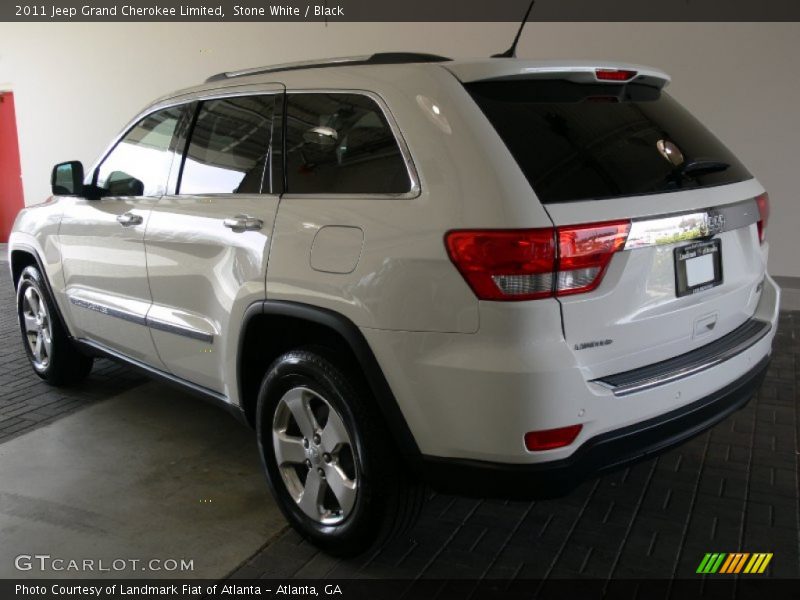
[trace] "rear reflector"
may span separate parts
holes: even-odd
[[[757,197],[756,196],[756,201],[759,211],[759,220],[757,223],[759,242],[763,244],[766,238],[766,231],[770,214],[770,207],[769,198],[767,193],[764,193]]]
[[[596,69],[595,73],[598,80],[603,81],[628,81],[632,79],[636,76],[637,72],[632,70],[614,69]]]
[[[463,230],[449,232],[444,239],[450,258],[478,298],[482,300],[509,301],[529,300],[587,292],[595,289],[600,283],[613,254],[624,246],[630,227],[630,221],[612,222],[554,228],[519,230]]]
[[[572,444],[582,429],[582,424],[576,424],[571,426],[555,429],[536,431],[526,433],[524,437],[527,450],[532,451],[541,451],[564,447]]]

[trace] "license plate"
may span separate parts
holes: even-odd
[[[675,264],[676,294],[679,297],[705,291],[722,283],[722,267],[721,244],[719,239],[705,242],[699,242],[674,249]]]

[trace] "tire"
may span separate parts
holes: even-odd
[[[90,373],[93,363],[93,358],[82,354],[71,341],[55,309],[54,302],[49,295],[41,274],[36,267],[29,266],[22,271],[17,288],[17,312],[25,350],[34,372],[47,383],[54,386],[63,386],[75,384],[83,380]]]
[[[340,556],[351,556],[383,543],[409,529],[415,522],[424,501],[425,489],[408,475],[396,451],[373,399],[356,377],[315,350],[295,350],[282,355],[269,368],[259,391],[256,426],[259,449],[269,485],[280,508],[291,525],[304,537],[329,554]]]

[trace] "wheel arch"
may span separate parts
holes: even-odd
[[[33,266],[38,269],[47,292],[55,309],[56,316],[70,339],[74,338],[67,324],[51,285],[48,274],[40,255],[34,247],[23,244],[14,244],[10,251],[9,260],[14,289],[17,290],[19,278],[26,267]]]
[[[13,285],[15,290],[17,289],[19,280],[23,270],[29,266],[36,266],[44,278],[45,275],[39,257],[35,250],[27,248],[14,247],[10,253],[10,266]]]
[[[249,423],[254,425],[258,389],[270,364],[284,352],[304,346],[322,346],[333,354],[334,358],[363,374],[363,382],[371,392],[400,452],[408,458],[419,457],[420,451],[378,362],[367,341],[356,325],[344,316],[330,310],[296,302],[267,300],[254,303],[245,312],[239,342],[237,361],[237,381],[241,407]]]

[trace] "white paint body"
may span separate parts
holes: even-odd
[[[673,246],[647,247],[617,252],[598,290],[569,297],[505,303],[479,301],[449,259],[442,238],[451,229],[532,228],[654,216],[736,204],[764,192],[756,180],[720,187],[641,197],[542,205],[505,145],[459,81],[571,69],[577,77],[614,64],[542,63],[504,60],[308,69],[250,76],[203,85],[159,100],[145,111],[209,96],[308,90],[363,90],[378,98],[410,156],[418,185],[405,196],[165,196],[153,199],[105,199],[97,201],[62,197],[20,213],[10,240],[10,252],[30,248],[39,253],[69,331],[75,337],[97,341],[124,355],[216,392],[238,406],[237,350],[242,319],[247,306],[262,299],[291,301],[335,311],[360,327],[378,362],[423,455],[529,464],[565,458],[591,437],[669,412],[710,394],[742,376],[769,354],[778,316],[779,290],[766,272],[768,245],[760,245],[755,224],[720,234],[725,264],[725,283],[702,294],[674,298]],[[768,335],[739,355],[701,373],[621,398],[591,380],[669,359],[715,341],[754,317],[773,324]],[[524,433],[579,424],[584,428],[569,447],[534,453],[525,450]],[[87,310],[80,300],[118,308],[161,323],[213,337],[213,343]],[[262,231],[236,233],[222,226],[222,219],[243,213],[265,222]],[[114,216],[129,211],[142,215],[142,224],[122,229]],[[714,329],[698,337],[694,324],[711,314],[717,315]],[[611,338],[614,344],[576,351],[576,343]],[[647,77],[666,79],[658,70],[644,69]]]

